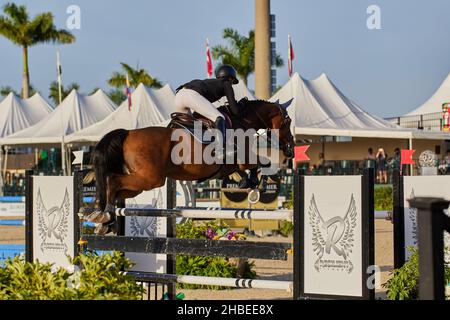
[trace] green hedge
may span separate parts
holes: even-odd
[[[17,257],[6,261],[4,267],[0,269],[0,300],[136,300],[142,298],[143,288],[135,282],[133,277],[121,274],[121,270],[129,270],[132,265],[130,261],[115,251],[112,255],[106,254],[100,256],[90,253],[78,256],[70,261],[74,267],[69,271],[63,268],[55,268],[49,263],[32,263],[26,262]]]
[[[374,190],[374,194],[375,210],[378,211],[393,211],[393,190],[392,186],[389,185],[385,186],[380,186],[376,185]]]
[[[391,272],[392,278],[387,281],[383,286],[383,287],[387,289],[387,298],[391,300],[414,300],[418,299],[418,282],[419,278],[418,261],[419,257],[417,248],[412,247],[408,247],[408,250],[412,253],[409,259],[401,268],[395,269]],[[450,284],[450,266],[447,262],[445,265],[445,280],[446,284]]]

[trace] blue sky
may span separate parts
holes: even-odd
[[[343,1],[325,0],[271,0],[271,12],[276,15],[277,27],[277,50],[287,60],[287,34],[291,34],[295,52],[294,69],[307,79],[312,79],[325,72],[343,92],[370,112],[384,117],[403,114],[417,107],[429,98],[450,71],[450,0],[347,0]],[[65,28],[68,15],[65,11],[69,5],[78,5],[81,10],[81,29],[73,31],[77,38],[76,44],[60,46],[64,83],[79,82],[82,92],[90,92],[94,86],[109,90],[106,81],[113,71],[117,70],[121,61],[142,67],[161,80],[170,83],[173,88],[191,79],[205,77],[205,37],[209,38],[211,46],[224,42],[221,36],[223,28],[232,27],[245,34],[254,27],[254,0],[151,0],[147,1],[127,0],[69,0],[22,0],[13,2],[26,5],[32,15],[44,11],[53,11],[58,27]],[[30,74],[32,84],[47,97],[49,83],[56,78],[55,55],[56,45],[40,45],[30,49]],[[19,89],[21,82],[22,58],[20,49],[0,36],[0,86],[9,85]],[[381,12],[381,30],[369,30],[366,25],[368,5],[379,5]],[[278,69],[278,84],[283,84],[288,80],[287,68]],[[250,76],[249,87],[254,89],[254,79]],[[1,6],[9,1],[0,0]]]

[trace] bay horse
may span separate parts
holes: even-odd
[[[106,134],[98,143],[95,148],[92,156],[96,182],[96,201],[99,208],[84,208],[82,212],[86,220],[99,223],[96,229],[96,234],[103,234],[114,230],[115,221],[114,206],[116,199],[132,198],[144,191],[164,186],[166,178],[185,181],[204,180],[211,177],[222,178],[240,170],[252,169],[259,164],[236,163],[230,164],[205,163],[177,164],[172,162],[171,154],[174,147],[184,141],[190,143],[192,159],[194,150],[204,150],[207,146],[193,137],[191,133],[186,130],[166,127],[149,127],[134,130],[117,129]],[[231,129],[255,130],[266,129],[270,140],[270,132],[276,130],[281,153],[285,157],[284,161],[293,158],[294,139],[291,133],[291,120],[286,110],[292,100],[284,104],[274,103],[261,100],[252,100],[242,99],[239,103],[241,107],[241,118],[234,121]],[[182,138],[178,141],[172,141],[174,130],[182,130]],[[218,110],[225,114],[229,114],[227,107],[222,105]]]

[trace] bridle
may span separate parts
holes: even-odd
[[[267,124],[266,120],[262,118],[260,114],[255,110],[253,105],[249,104],[246,104],[246,107],[251,109],[257,117],[262,123],[265,127],[264,131],[265,130],[267,134],[266,138],[268,142],[271,142],[271,138],[272,136],[271,132],[272,128]],[[291,120],[286,110],[277,103],[271,103],[277,106],[279,112],[278,114],[281,118],[282,120],[280,124],[280,129],[284,126],[288,125]],[[287,142],[287,143],[284,144],[284,149],[280,144],[280,149],[284,151],[287,151],[292,148],[291,144]],[[257,135],[261,137],[261,134],[257,132]],[[239,121],[241,125],[242,125],[242,121]],[[245,130],[250,129],[244,127]]]

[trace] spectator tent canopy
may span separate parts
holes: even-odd
[[[332,83],[328,77],[324,74],[313,80],[306,80],[296,72],[291,78],[270,100],[282,103],[293,99],[291,105],[288,109],[289,114],[293,120],[293,131],[298,135],[338,136],[409,139],[417,138],[422,139],[449,139],[450,135],[438,132],[428,132],[412,129],[404,129],[399,126],[365,111],[356,103],[347,97]]]
[[[0,102],[0,137],[5,137],[27,128],[33,125],[41,120],[53,111],[49,104],[37,93],[30,98],[26,99],[21,99],[11,92]]]
[[[35,124],[25,129],[8,136],[0,139],[0,144],[5,145],[60,145],[63,141],[63,136],[76,132],[103,119],[116,109],[116,106],[103,91],[99,89],[93,95],[87,96],[79,94],[76,90],[72,90],[70,93],[54,111]]]
[[[107,133],[113,130],[122,128],[127,130],[167,124],[171,113],[175,111],[174,106],[175,95],[169,84],[157,90],[146,88],[143,84],[139,84],[136,89],[132,92],[131,98],[132,104],[129,109],[128,100],[126,100],[112,113],[104,119],[86,128],[71,134],[65,138],[65,142],[70,143],[97,142]]]
[[[442,113],[442,104],[446,103],[450,103],[450,72],[441,85],[437,90],[424,104],[412,111],[402,116],[408,116],[421,115],[433,113]]]

